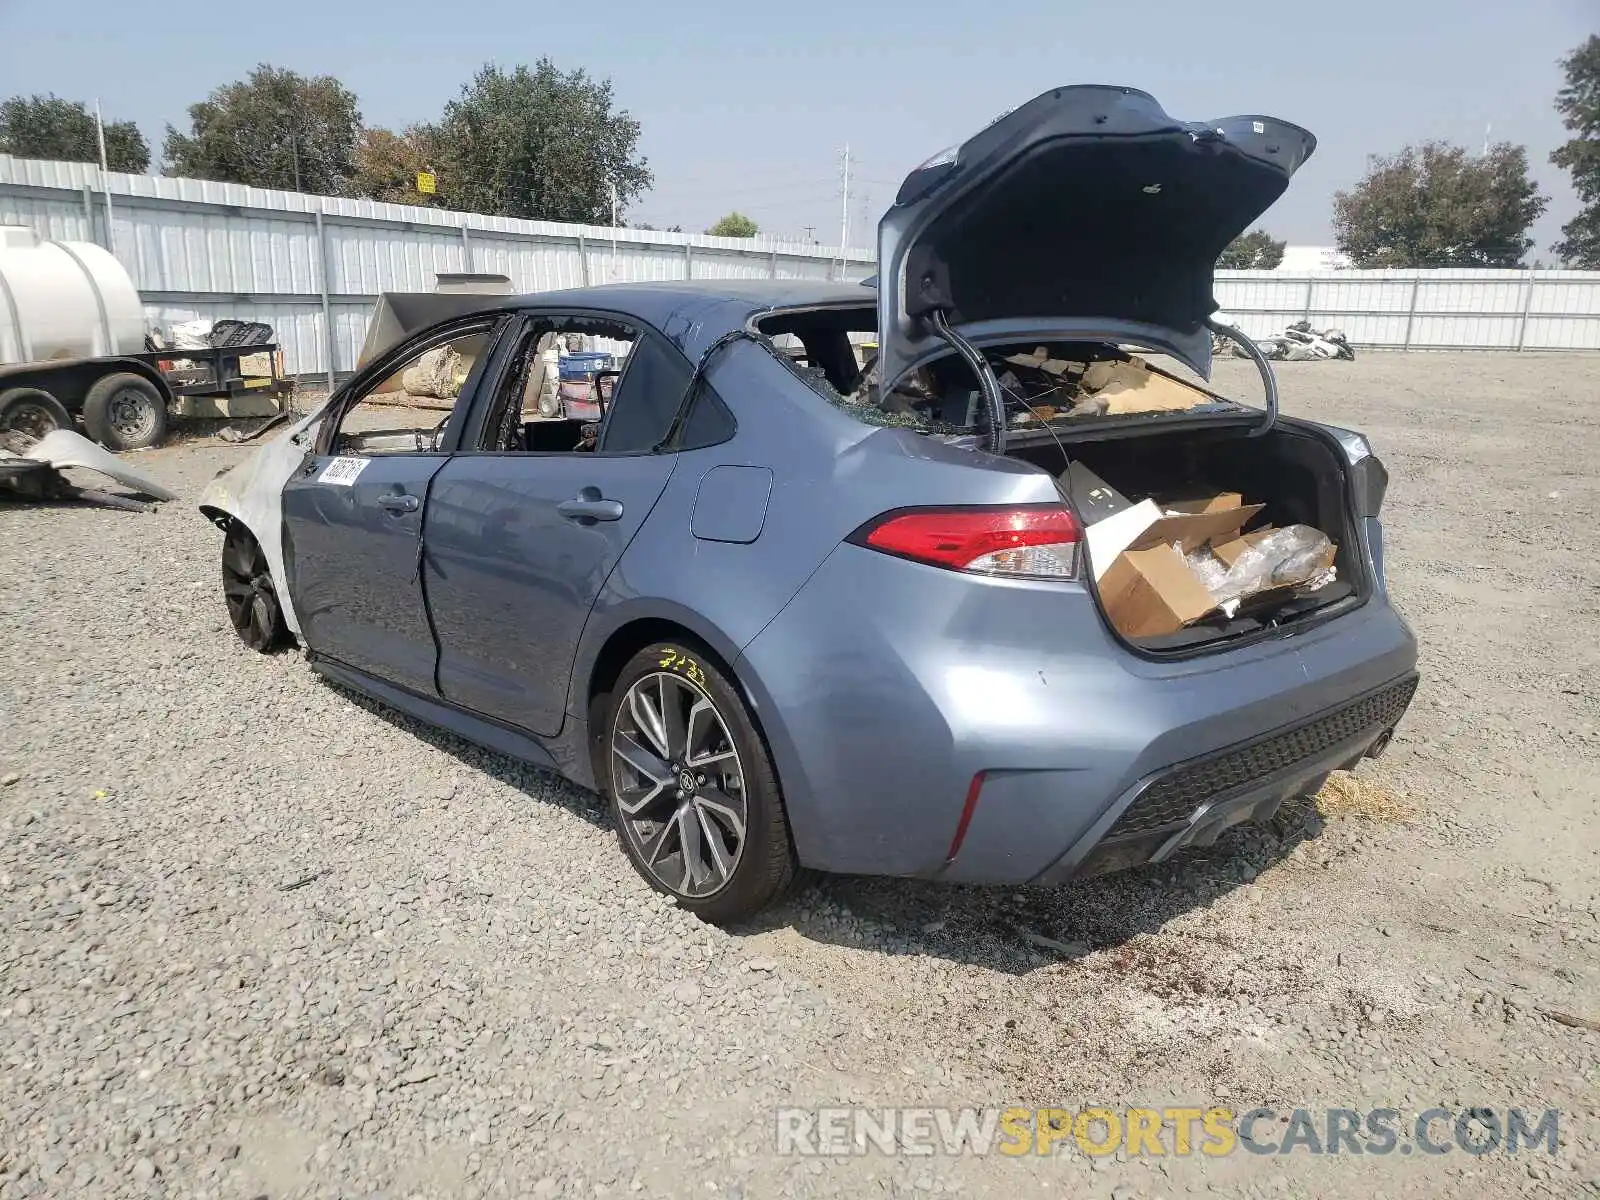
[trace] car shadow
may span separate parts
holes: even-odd
[[[608,832],[615,828],[608,807],[601,797],[568,781],[552,768],[537,766],[481,746],[402,712],[332,679],[319,675],[317,679],[345,699],[393,727],[446,754],[464,766],[472,768],[521,793],[532,802],[559,807]]]
[[[1290,801],[1266,824],[1237,826],[1224,832],[1213,846],[1182,851],[1169,862],[1084,879],[1052,887],[985,887],[899,879],[823,876],[741,931],[754,933],[786,928],[819,943],[892,954],[916,954],[1016,975],[1123,945],[1142,934],[1152,934],[1180,915],[1207,906],[1236,889],[1251,885],[1260,873],[1322,834],[1326,826],[1311,797]]]
[[[1289,800],[1269,822],[1236,826],[1223,832],[1214,845],[1182,851],[1171,861],[1048,887],[989,887],[918,880],[813,874],[784,902],[753,920],[727,929],[736,938],[787,929],[817,943],[893,955],[928,956],[1016,975],[1120,946],[1245,885],[1306,842],[1314,842],[1327,827],[1312,798]],[[324,676],[318,680],[374,716],[526,796],[531,802],[558,806],[609,833],[615,827],[602,797],[569,782],[552,769],[535,766],[485,748],[416,719]]]

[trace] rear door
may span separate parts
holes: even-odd
[[[316,653],[425,695],[435,695],[436,649],[422,597],[419,559],[424,512],[431,480],[448,459],[444,447],[484,371],[496,321],[479,319],[419,336],[364,375],[335,406],[301,468],[290,479],[283,491],[284,557],[287,577],[307,646]]]
[[[682,355],[652,331],[596,314],[548,313],[527,322],[496,391],[466,426],[468,443],[434,477],[426,518],[424,574],[429,606],[440,649],[438,676],[442,695],[456,704],[539,735],[560,731],[577,644],[595,600],[667,485],[675,459],[655,447],[665,438],[688,383],[690,369]],[[630,349],[593,448],[584,448],[581,420],[541,420],[525,371],[543,333],[578,331]]]

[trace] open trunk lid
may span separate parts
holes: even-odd
[[[909,174],[879,226],[878,320],[881,384],[888,391],[910,371],[949,349],[927,319],[937,311],[974,346],[1047,337],[1136,343],[1165,351],[1208,378],[1212,343],[1205,322],[1217,308],[1212,289],[1214,264],[1224,248],[1276,200],[1317,144],[1309,131],[1272,117],[1238,116],[1196,123],[1171,118],[1148,93],[1120,86],[1080,85],[1053,89],[1002,117],[975,136]]]

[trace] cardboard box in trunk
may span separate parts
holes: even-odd
[[[1217,604],[1183,555],[1210,543],[1243,541],[1242,528],[1263,510],[1264,505],[1229,504],[1238,494],[1224,494],[1181,503],[1194,510],[1167,516],[1149,499],[1108,519],[1102,533],[1097,522],[1086,531],[1102,604],[1111,622],[1124,636],[1145,637],[1172,633],[1212,612]],[[1114,557],[1102,568],[1108,549]]]
[[[1210,595],[1178,550],[1165,543],[1121,553],[1098,583],[1102,605],[1116,628],[1125,636],[1140,637],[1170,634],[1203,617],[1215,607]]]
[[[1237,492],[1222,492],[1212,495],[1194,498],[1171,500],[1163,502],[1161,506],[1165,512],[1180,514],[1198,514],[1218,512],[1243,507],[1243,495]]]
[[[1130,544],[1131,549],[1143,549],[1161,543],[1176,545],[1186,553],[1212,542],[1237,538],[1241,529],[1265,507],[1261,503],[1171,516],[1164,516],[1147,526]]]

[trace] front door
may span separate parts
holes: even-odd
[[[423,598],[420,571],[421,535],[430,482],[447,461],[442,445],[454,414],[463,408],[484,366],[493,326],[482,322],[422,339],[395,353],[330,412],[329,426],[283,492],[284,557],[288,582],[309,650],[423,695],[434,696],[437,653]]]
[[[626,324],[585,317],[551,317],[531,323],[509,366],[477,444],[454,455],[433,480],[426,518],[424,576],[428,602],[440,648],[438,675],[441,694],[454,703],[537,734],[552,735],[561,728],[577,645],[594,602],[666,487],[676,456],[656,451],[688,382],[688,366],[671,346]],[[552,324],[631,347],[595,445],[587,444],[582,418],[541,417],[522,367]]]
[[[285,561],[306,644],[317,653],[427,695],[434,695],[435,648],[422,599],[418,568],[423,503],[431,477],[447,461],[443,455],[406,454],[374,457],[312,455],[284,489]]]

